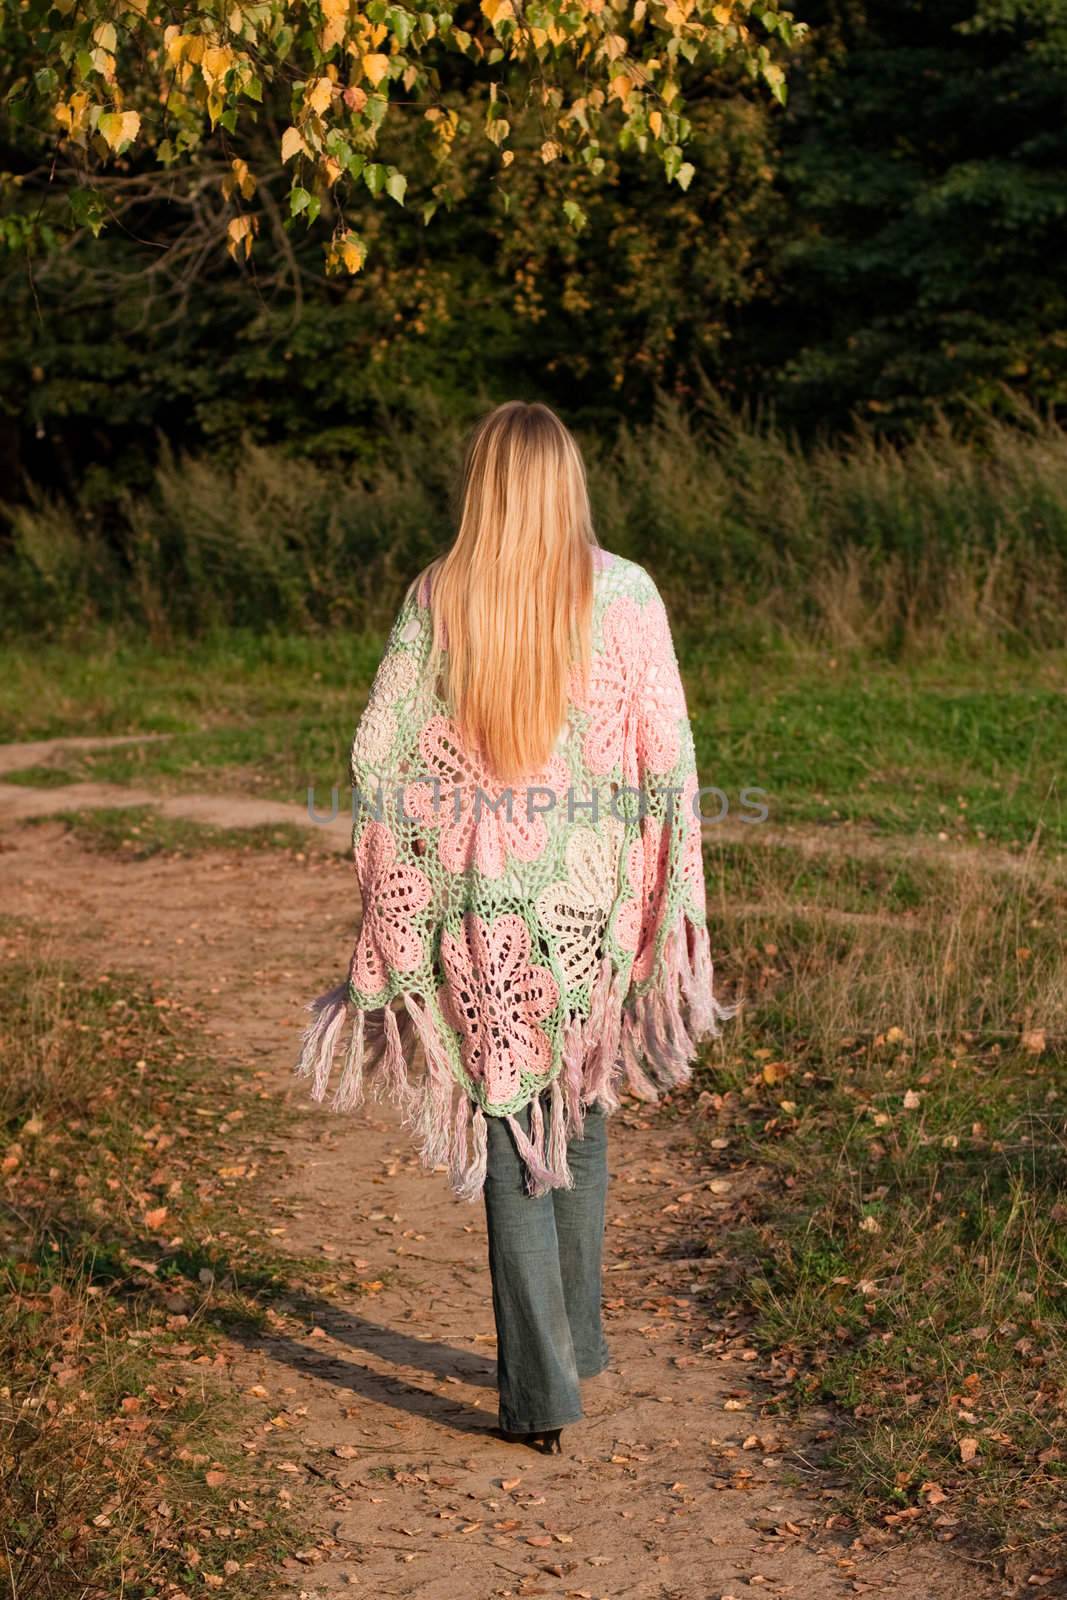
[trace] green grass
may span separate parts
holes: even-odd
[[[255,1325],[267,1306],[290,1293],[294,1263],[276,1258],[235,1196],[229,1170],[251,1173],[269,1157],[256,1153],[275,1132],[257,1075],[232,1063],[219,1074],[206,1054],[194,1023],[177,1002],[108,971],[69,966],[41,955],[38,931],[8,920],[0,930],[0,1012],[4,1019],[4,1072],[0,1085],[0,1567],[4,1592],[53,1600],[112,1593],[136,1600],[205,1587],[204,1573],[223,1579],[226,1593],[260,1600],[300,1536],[279,1509],[269,1477],[238,1448],[245,1424],[240,1402],[209,1376],[221,1330]]]
[[[66,787],[81,780],[78,775],[57,767],[41,765],[25,767],[0,775],[0,782],[36,788],[57,788]]]
[[[41,823],[63,822],[77,841],[87,849],[119,854],[132,861],[142,861],[158,855],[187,855],[213,850],[247,852],[279,849],[305,855],[317,846],[314,832],[287,823],[237,828],[227,828],[185,820],[164,817],[150,807],[118,807],[60,813],[34,820]]]
[[[1038,830],[1042,847],[1061,848],[1067,839],[1062,773],[1067,724],[1062,651],[1016,657],[992,648],[976,662],[951,652],[895,663],[861,652],[846,657],[784,644],[741,656],[715,637],[679,639],[703,782],[723,788],[737,816],[744,787],[767,790],[772,823],[856,823],[883,830],[1025,846]],[[168,732],[166,740],[63,757],[63,770],[81,778],[175,789],[233,790],[304,804],[309,782],[323,795],[346,780],[349,748],[383,641],[377,635],[281,638],[223,635],[170,652],[101,639],[93,648],[54,645],[29,653],[10,646],[0,652],[0,736],[12,740],[80,733]]]
[[[859,927],[836,923],[827,911],[861,907],[889,867],[839,858],[799,864],[793,852],[721,847],[710,854],[712,881],[730,891],[711,900],[720,981],[740,980],[749,1004],[703,1073],[705,1121],[698,1124],[710,1171],[751,1167],[744,1205],[708,1247],[727,1245],[737,1263],[726,1296],[746,1314],[780,1381],[772,1403],[790,1410],[816,1400],[833,1403],[838,1421],[825,1454],[846,1489],[846,1507],[862,1519],[906,1516],[931,1534],[952,1527],[1032,1572],[1057,1569],[1067,1555],[1067,969],[1062,933],[1067,917],[1067,889],[1038,862],[1015,874],[912,864],[903,896],[886,895],[882,915]],[[799,912],[796,889],[805,874],[803,898],[819,902]]]
[[[832,669],[821,659],[757,665],[717,680],[714,667],[698,675],[689,695],[703,783],[714,782],[732,797],[753,784],[769,790],[772,821],[862,822],[890,832],[948,832],[955,837],[1025,844],[1039,825],[1047,842],[1062,845],[1066,837],[1061,753],[1067,744],[1067,701],[1053,675],[1062,662],[1038,658],[1024,664],[983,663],[981,669],[947,659],[910,668],[859,659]]]

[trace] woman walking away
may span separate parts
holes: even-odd
[[[364,916],[346,982],[314,1003],[298,1071],[312,1080],[313,1098],[325,1099],[335,1057],[341,1065],[331,1105],[344,1112],[363,1104],[365,1082],[397,1104],[427,1167],[446,1166],[456,1195],[485,1202],[498,1351],[499,1431],[507,1438],[558,1452],[561,1427],[582,1417],[579,1380],[602,1371],[610,1357],[601,1321],[601,1264],[607,1183],[606,1124],[624,1088],[645,1101],[688,1081],[696,1049],[734,1012],[713,998],[693,739],[667,618],[657,587],[642,567],[600,549],[593,532],[582,460],[573,437],[549,408],[514,401],[491,412],[475,427],[466,452],[458,533],[450,549],[411,584],[353,741],[352,774],[357,800],[353,847]]]

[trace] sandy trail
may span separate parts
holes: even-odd
[[[1007,1593],[952,1543],[907,1542],[873,1532],[860,1543],[835,1515],[835,1489],[808,1465],[831,1418],[814,1413],[799,1427],[760,1415],[768,1392],[741,1330],[714,1320],[702,1292],[724,1264],[714,1241],[726,1201],[710,1193],[686,1125],[693,1103],[681,1096],[682,1116],[635,1106],[612,1119],[605,1305],[613,1368],[584,1385],[586,1419],[565,1431],[562,1459],[497,1442],[485,1430],[496,1421],[493,1329],[483,1211],[453,1198],[442,1175],[424,1173],[391,1108],[370,1103],[352,1119],[306,1108],[305,1088],[290,1078],[305,1001],[339,979],[350,952],[356,915],[350,866],[332,855],[209,854],[135,862],[84,852],[57,823],[0,833],[0,905],[52,932],[65,955],[84,957],[92,970],[148,973],[203,1012],[221,1072],[230,1060],[253,1060],[279,1090],[277,1138],[295,1173],[282,1191],[246,1195],[283,1251],[329,1262],[383,1288],[354,1300],[324,1292],[310,1319],[230,1342],[228,1380],[247,1397],[244,1445],[277,1473],[279,1490],[302,1484],[314,1526],[278,1576],[278,1592],[319,1600],[357,1593],[450,1600],[541,1594],[590,1600],[707,1600],[754,1595],[821,1597],[878,1592],[902,1600],[979,1600]]]
[[[346,854],[350,849],[352,828],[351,791],[340,787],[334,800],[325,788],[316,793],[314,812],[310,805],[234,793],[196,793],[87,781],[52,787],[0,782],[0,826],[82,810],[152,806],[163,816],[226,828],[290,825],[306,828],[321,846]],[[770,820],[758,824],[725,817],[721,822],[705,822],[702,833],[707,844],[746,844],[785,849],[810,857],[840,854],[863,860],[898,861],[917,858],[961,870],[1026,876],[1035,871],[1057,875],[1064,869],[1063,852],[1040,851],[1037,837],[1023,850],[1010,850],[987,841],[973,845],[950,838],[882,834],[865,827],[844,823],[777,826]],[[82,752],[147,742],[166,736],[134,735],[107,739],[65,738],[19,744],[0,744],[0,778],[36,766],[61,765],[64,751]]]

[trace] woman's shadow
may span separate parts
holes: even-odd
[[[496,1391],[495,1361],[432,1339],[423,1340],[348,1312],[323,1299],[300,1297],[299,1310],[334,1341],[357,1351],[372,1353],[399,1369],[395,1374],[377,1372],[320,1341],[310,1345],[269,1328],[229,1327],[228,1334],[250,1351],[288,1364],[313,1377],[351,1391],[365,1399],[441,1423],[452,1430],[473,1434],[488,1432],[496,1417],[495,1405],[491,1420],[487,1413],[420,1386],[413,1376],[405,1375],[402,1369],[414,1368],[437,1380],[455,1377],[471,1385]]]

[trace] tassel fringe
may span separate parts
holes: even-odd
[[[550,1084],[547,1125],[540,1095],[531,1099],[528,1135],[514,1114],[505,1115],[526,1169],[526,1191],[534,1196],[574,1185],[566,1154],[569,1140],[584,1137],[585,1109],[598,1102],[608,1114],[619,1108],[622,1084],[640,1100],[655,1103],[662,1093],[689,1083],[693,1058],[703,1040],[720,1036],[719,1024],[732,1018],[741,1007],[722,1005],[713,994],[713,970],[707,929],[683,917],[666,938],[655,982],[627,1003],[622,978],[605,956],[594,977],[588,1014],[564,1024],[559,1072]],[[296,1074],[311,1081],[311,1099],[323,1102],[350,1011],[354,1011],[351,1036],[330,1109],[349,1113],[365,1103],[365,1080],[370,1073],[376,1100],[386,1095],[401,1110],[403,1122],[415,1134],[422,1161],[431,1168],[446,1166],[454,1194],[474,1202],[483,1192],[487,1167],[488,1125],[485,1110],[474,1103],[453,1075],[449,1054],[427,1002],[405,993],[400,1013],[390,1005],[368,1012],[349,1006],[347,982],[319,997],[308,1007],[313,1017],[303,1034]],[[420,1046],[427,1070],[417,1085],[410,1081],[407,1065]]]

